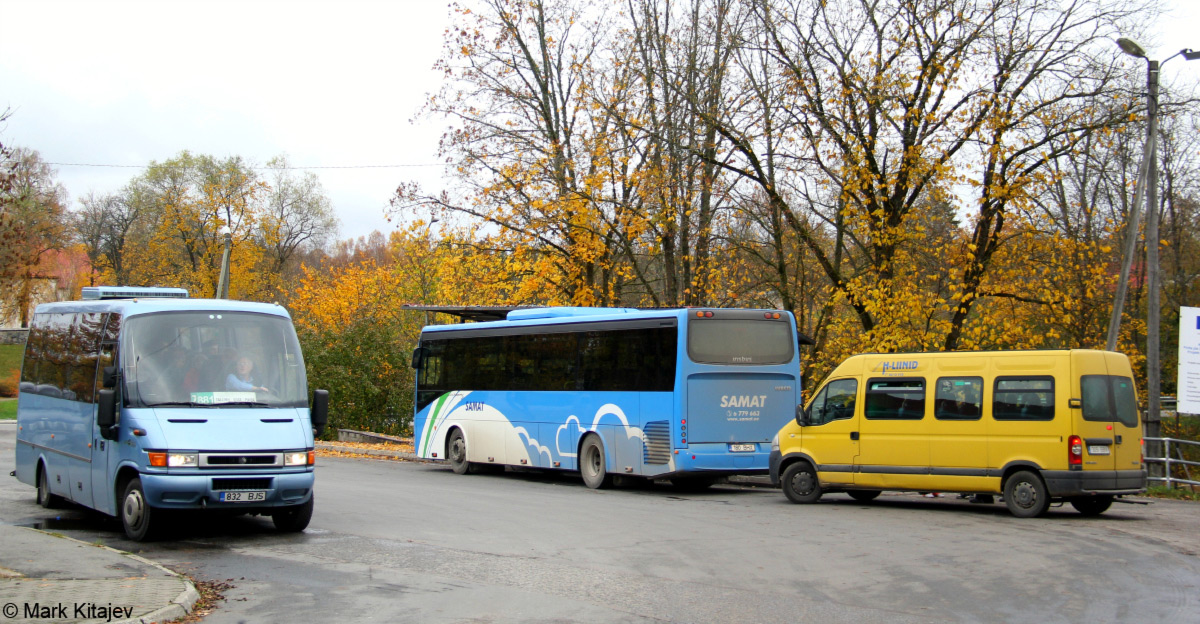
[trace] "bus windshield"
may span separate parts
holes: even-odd
[[[284,317],[244,312],[176,312],[134,316],[127,320],[121,349],[127,404],[136,407],[303,407],[307,405],[306,379],[299,345],[292,324]]]
[[[697,363],[716,364],[744,364],[757,365],[786,363],[792,361],[794,340],[790,325],[786,322],[751,319],[708,319],[691,321],[688,326],[688,350],[690,358]]]

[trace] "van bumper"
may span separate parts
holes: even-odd
[[[288,506],[303,503],[311,496],[315,475],[312,471],[265,474],[257,473],[229,474],[161,474],[143,473],[139,475],[147,503],[153,507],[172,509],[222,509],[251,511],[256,508]],[[265,491],[265,500],[249,502],[220,502],[221,491],[240,491]],[[222,484],[238,483],[243,482],[232,487],[223,488]]]
[[[1112,471],[1046,471],[1042,473],[1049,495],[1053,497],[1063,497],[1087,495],[1122,495],[1135,494],[1145,491],[1147,483],[1147,474],[1144,470]]]

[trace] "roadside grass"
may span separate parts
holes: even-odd
[[[1200,492],[1184,488],[1171,488],[1161,485],[1155,485],[1148,488],[1145,495],[1149,497],[1158,498],[1193,501],[1200,501]]]
[[[0,345],[0,377],[8,376],[12,371],[21,369],[24,345]]]
[[[0,399],[0,420],[15,419],[17,415],[17,399]]]

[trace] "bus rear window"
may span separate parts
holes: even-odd
[[[692,320],[688,325],[688,355],[694,362],[712,364],[757,365],[789,363],[793,358],[795,342],[790,324],[786,322],[751,319],[707,319],[703,320]]]

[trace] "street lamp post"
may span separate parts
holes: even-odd
[[[231,250],[231,230],[227,227],[222,227],[220,233],[223,238],[223,243],[224,247],[218,285],[215,298],[220,299],[228,299],[230,262]]]
[[[1159,67],[1176,56],[1183,55],[1186,61],[1200,59],[1200,52],[1185,49],[1161,62],[1148,58],[1144,49],[1131,39],[1121,38],[1116,41],[1124,53],[1147,61],[1147,135],[1143,158],[1142,173],[1134,203],[1139,204],[1144,178],[1147,200],[1146,210],[1147,332],[1146,362],[1147,372],[1147,404],[1146,433],[1148,437],[1160,437],[1161,384],[1160,347],[1160,295],[1158,213],[1158,183],[1157,148]],[[1107,349],[1114,350],[1128,276],[1127,264],[1132,260],[1132,248],[1127,242],[1126,255],[1109,330]],[[1131,239],[1135,236],[1137,227],[1136,214],[1132,214],[1129,225]]]

